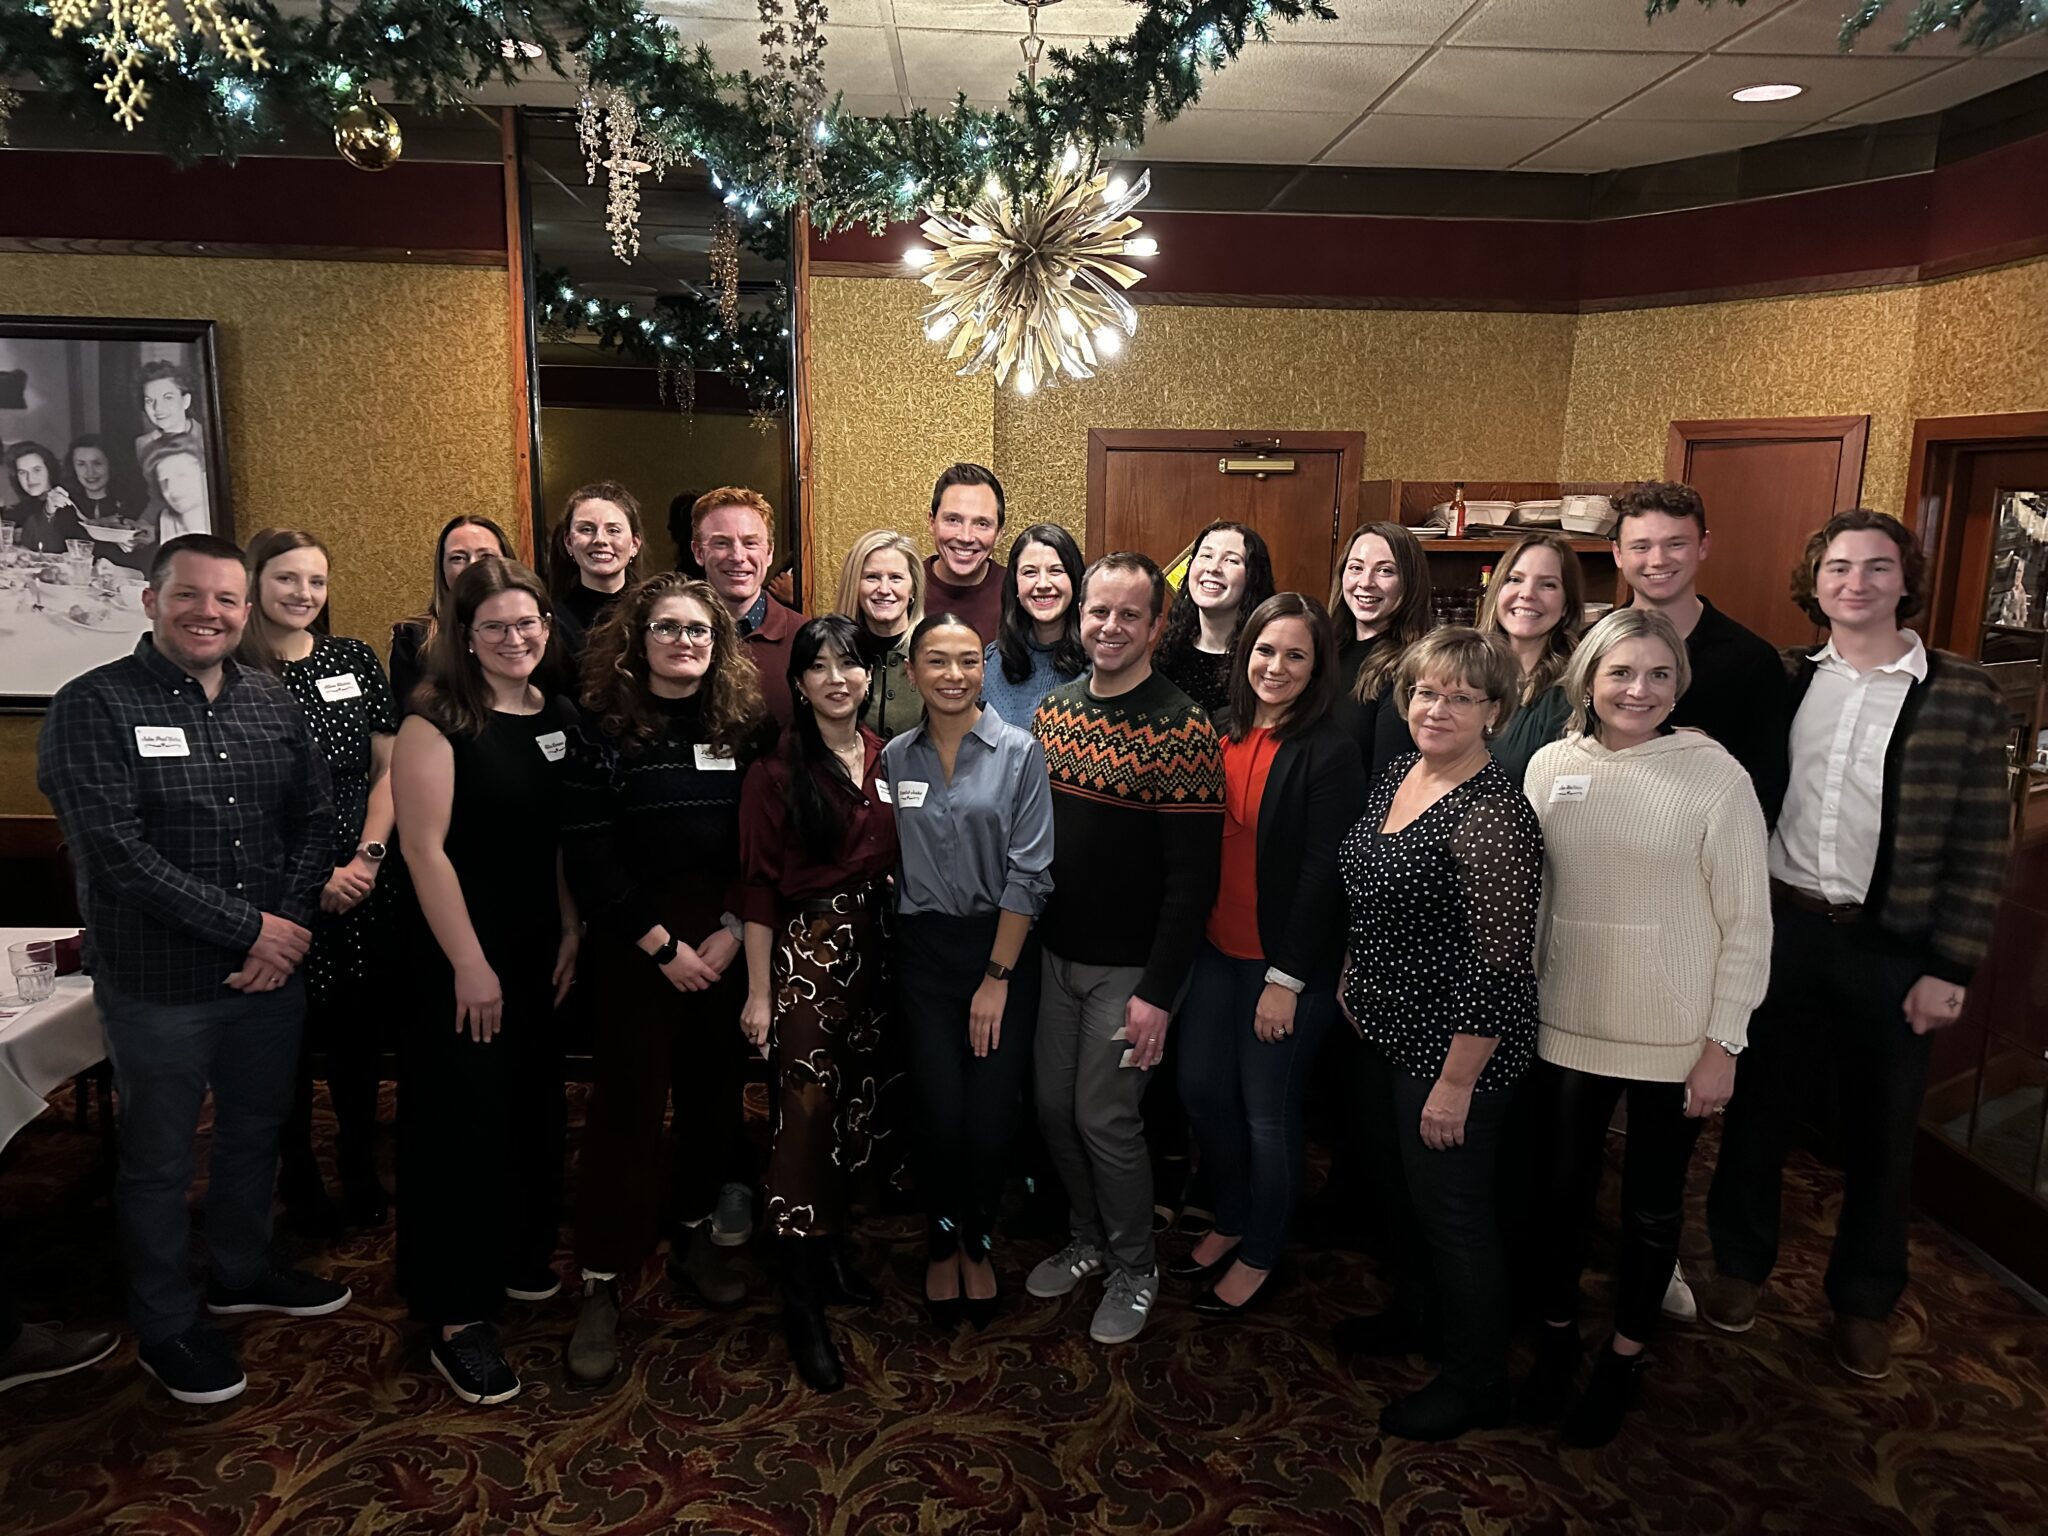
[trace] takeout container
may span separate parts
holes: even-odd
[[[1590,537],[1610,537],[1616,523],[1616,515],[1608,496],[1575,494],[1562,497],[1559,506],[1560,522],[1565,532]]]

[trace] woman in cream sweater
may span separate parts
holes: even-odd
[[[1677,1253],[1688,1164],[1704,1117],[1719,1113],[1730,1097],[1750,1014],[1766,993],[1771,937],[1765,821],[1746,770],[1711,737],[1665,724],[1690,678],[1686,647],[1666,618],[1648,609],[1628,607],[1604,618],[1583,640],[1561,684],[1572,709],[1564,738],[1537,751],[1524,784],[1545,831],[1545,899],[1538,937],[1541,1014],[1538,1053],[1551,1090],[1548,1236],[1539,1299],[1548,1325],[1523,1405],[1538,1418],[1561,1412],[1573,1386],[1582,1347],[1576,1321],[1579,1283],[1603,1165],[1605,1135],[1618,1098],[1629,1100],[1622,1200],[1623,1230],[1612,1339],[1562,1426],[1567,1444],[1603,1446],[1615,1436],[1630,1405]]]

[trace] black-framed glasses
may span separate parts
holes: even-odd
[[[709,643],[713,636],[713,630],[709,625],[698,623],[685,623],[670,619],[659,619],[647,623],[645,627],[648,634],[663,643],[672,645],[685,641],[694,647]]]

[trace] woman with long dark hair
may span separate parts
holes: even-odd
[[[562,841],[570,888],[587,920],[593,1086],[580,1163],[576,1247],[584,1282],[583,1310],[566,1354],[567,1374],[581,1385],[609,1380],[618,1363],[617,1326],[623,1293],[658,1238],[665,1202],[676,1210],[669,1276],[698,1300],[720,1309],[740,1302],[745,1286],[723,1255],[751,1237],[751,1193],[745,1181],[742,1091],[743,1044],[730,1029],[746,993],[735,889],[740,871],[739,811],[744,775],[775,735],[733,617],[706,582],[664,572],[629,588],[591,634],[584,658],[583,712],[569,758]],[[662,1130],[673,1093],[674,1111],[668,1148]]]
[[[630,584],[640,579],[639,557],[644,538],[640,506],[629,490],[616,481],[602,480],[572,490],[551,538],[547,574],[555,608],[553,663],[573,688],[587,634]]]
[[[299,530],[265,530],[248,546],[252,599],[240,659],[280,678],[300,702],[330,770],[336,809],[334,868],[320,896],[322,918],[306,963],[309,1008],[293,1109],[280,1134],[280,1187],[290,1223],[307,1236],[334,1237],[346,1222],[370,1226],[386,1220],[389,1198],[377,1175],[374,1146],[383,1037],[378,991],[389,983],[393,932],[389,885],[380,881],[395,821],[389,767],[399,717],[382,667],[367,643],[331,633],[329,554],[319,537]],[[312,1053],[316,1046],[325,1054],[328,1091],[337,1126],[336,1159],[345,1197],[338,1213],[327,1197],[312,1146]]]
[[[490,518],[475,514],[461,514],[446,521],[437,537],[432,586],[428,603],[417,613],[393,624],[389,650],[389,676],[401,718],[411,712],[413,695],[421,679],[423,657],[437,627],[437,617],[454,582],[474,561],[488,557],[512,559],[514,546],[502,527]]]
[[[406,1028],[400,1111],[399,1285],[414,1318],[430,1329],[430,1362],[466,1403],[497,1403],[517,1395],[521,1383],[500,1349],[495,1322],[505,1300],[544,1301],[561,1288],[551,1263],[558,1235],[565,1120],[562,1046],[553,1017],[574,979],[581,927],[562,872],[559,848],[563,774],[574,707],[534,685],[549,642],[549,599],[534,573],[510,560],[475,562],[453,585],[430,650],[414,713],[401,724],[392,767],[396,808],[412,881],[425,920],[404,974],[414,1007]]]
[[[1488,743],[1493,756],[1519,783],[1537,750],[1560,737],[1571,706],[1560,683],[1584,627],[1583,580],[1577,554],[1561,535],[1541,530],[1524,535],[1503,555],[1479,608],[1476,626],[1481,633],[1501,636],[1515,655],[1523,678],[1520,703],[1508,726]]]
[[[876,1293],[851,1267],[845,1244],[850,1218],[847,1183],[873,1156],[889,1122],[881,1104],[893,1081],[883,1055],[887,976],[887,876],[898,860],[894,814],[877,783],[882,740],[857,722],[869,681],[851,619],[832,614],[807,621],[793,637],[786,677],[795,713],[781,748],[749,769],[742,794],[740,825],[748,991],[739,1022],[748,1041],[769,1055],[773,1137],[764,1187],[766,1216],[777,1242],[790,1350],[801,1375],[817,1391],[842,1387],[843,1372],[822,1308],[828,1302],[867,1304]]]
[[[1182,587],[1174,597],[1153,666],[1204,709],[1221,732],[1233,694],[1233,646],[1251,613],[1275,593],[1272,565],[1267,545],[1257,532],[1239,523],[1218,520],[1207,526],[1195,539]]]
[[[1333,579],[1329,605],[1338,647],[1341,711],[1358,744],[1371,782],[1396,758],[1415,748],[1400,707],[1386,707],[1408,648],[1434,629],[1431,576],[1421,544],[1407,528],[1394,522],[1372,522],[1354,529]]]
[[[1023,530],[1012,545],[1007,579],[1003,588],[999,637],[984,650],[983,700],[1006,721],[1028,731],[1039,703],[1051,688],[1088,672],[1088,663],[1080,643],[1078,599],[1086,566],[1074,537],[1057,523],[1037,523]]]

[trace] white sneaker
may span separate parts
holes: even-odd
[[[1696,1320],[1698,1313],[1696,1298],[1683,1273],[1682,1267],[1676,1266],[1663,1298],[1661,1309],[1664,1315],[1677,1320],[1689,1322]]]
[[[1142,1331],[1157,1294],[1157,1272],[1135,1277],[1122,1269],[1111,1273],[1104,1296],[1091,1321],[1090,1336],[1093,1341],[1107,1345],[1129,1342]]]
[[[1034,1297],[1050,1298],[1068,1295],[1084,1279],[1102,1271],[1106,1264],[1101,1250],[1082,1239],[1074,1238],[1064,1247],[1035,1266],[1025,1281],[1027,1292]]]

